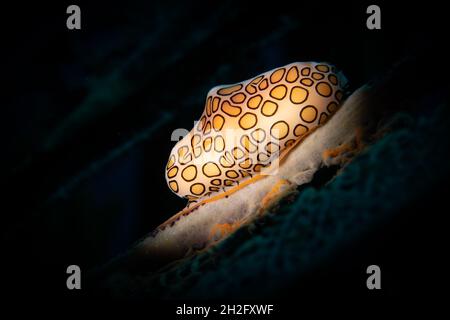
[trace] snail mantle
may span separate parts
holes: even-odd
[[[248,225],[269,211],[285,197],[295,192],[298,187],[311,181],[316,171],[323,167],[334,165],[343,166],[361,150],[361,136],[370,114],[371,96],[370,87],[364,85],[347,98],[337,112],[322,126],[313,131],[284,158],[275,174],[260,177],[251,183],[242,186],[235,192],[209,202],[205,202],[195,207],[187,208],[174,216],[137,244],[133,251],[141,255],[160,261],[168,262],[188,256],[199,251],[204,250],[221,241],[237,229]]]

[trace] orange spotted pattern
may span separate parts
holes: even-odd
[[[166,179],[171,190],[192,203],[233,186],[238,185],[247,179],[257,175],[285,150],[301,139],[310,131],[323,124],[338,110],[343,97],[343,88],[346,80],[333,66],[326,63],[295,63],[264,73],[246,81],[231,85],[219,86],[211,89],[207,96],[203,113],[191,132],[177,143],[170,154],[166,169]]]

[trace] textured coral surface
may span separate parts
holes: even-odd
[[[136,276],[118,273],[109,278],[108,288],[127,288],[114,293],[120,296],[145,295],[172,298],[188,297],[205,298],[222,298],[275,297],[291,286],[294,279],[299,279],[301,289],[303,277],[315,266],[323,264],[341,248],[357,240],[370,229],[382,230],[381,226],[400,214],[402,219],[408,219],[408,215],[400,211],[426,193],[427,189],[440,183],[440,177],[448,175],[450,169],[447,162],[441,159],[448,159],[450,143],[448,139],[450,124],[447,105],[440,105],[430,109],[426,116],[401,113],[397,113],[389,123],[392,130],[360,154],[329,182],[319,188],[311,186],[304,188],[292,203],[283,203],[278,211],[249,229],[240,230],[215,248],[187,260],[180,262],[157,274],[149,273]]]

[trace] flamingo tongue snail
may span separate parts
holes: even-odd
[[[347,154],[358,148],[353,142],[357,140],[357,133],[365,118],[364,93],[357,91],[341,105],[347,79],[332,66],[326,63],[294,63],[264,73],[246,81],[231,85],[219,86],[210,90],[207,96],[204,111],[192,130],[176,144],[172,150],[165,170],[167,182],[171,190],[179,196],[188,199],[188,206],[159,226],[146,238],[137,245],[137,253],[152,257],[157,264],[175,260],[215,244],[240,227],[249,223],[296,190],[297,186],[310,182],[316,171],[322,166],[345,163]]]
[[[182,139],[173,148],[166,167],[166,180],[171,190],[181,197],[188,199],[188,206],[220,198],[270,173],[283,157],[313,130],[322,125],[336,112],[343,97],[343,92],[346,81],[345,77],[330,64],[313,62],[301,63],[296,62],[261,74],[251,79],[232,85],[217,86],[210,90],[207,96],[204,110],[196,126]]]

